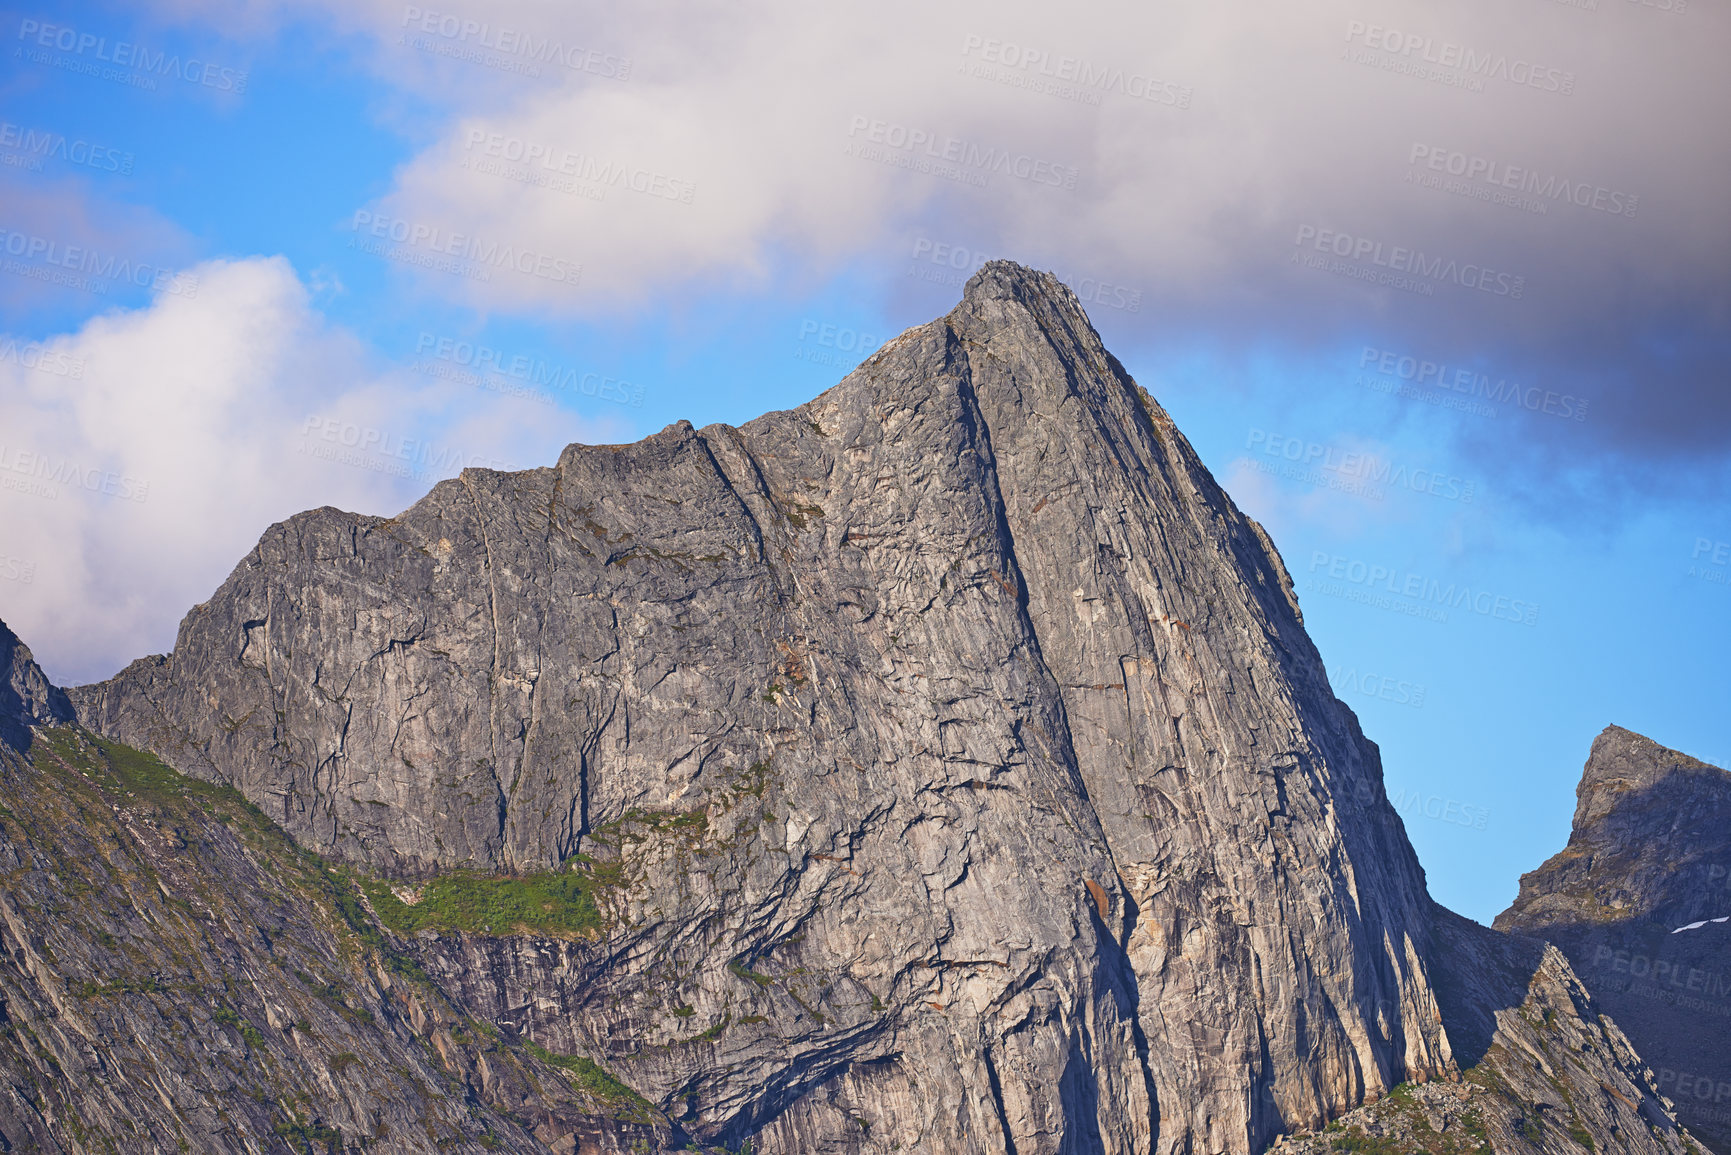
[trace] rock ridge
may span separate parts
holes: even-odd
[[[72,705],[64,692],[50,683],[35,661],[29,649],[4,622],[0,620],[0,670],[4,675],[0,680],[0,740],[22,751],[28,749],[31,727],[63,724],[72,720],[74,713]]]
[[[632,445],[567,447],[554,466],[511,473],[469,468],[393,519],[315,509],[273,526],[210,599],[187,614],[171,654],[140,659],[110,681],[69,691],[81,722],[202,780],[232,785],[307,847],[410,889],[453,871],[606,871],[601,938],[545,948],[519,936],[421,936],[413,949],[458,1001],[554,1053],[595,1055],[697,1141],[778,1151],[1250,1152],[1410,1082],[1459,1074],[1432,967],[1445,952],[1417,860],[1383,788],[1378,750],[1331,691],[1274,543],[1219,487],[1162,408],[1105,348],[1072,292],[1049,275],[994,261],[973,276],[954,311],[895,338],[813,402],[736,426],[677,423]]]
[[[1577,806],[1568,845],[1522,880],[1517,900],[1495,920],[1496,928],[1545,937],[1563,950],[1598,1003],[1620,1026],[1658,1073],[1659,1088],[1676,1101],[1677,1116],[1718,1152],[1731,1152],[1731,1049],[1724,1044],[1731,1027],[1731,924],[1712,921],[1731,914],[1731,774],[1619,726],[1609,726],[1594,740],[1577,791]]]

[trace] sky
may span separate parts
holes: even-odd
[[[462,468],[551,464],[564,444],[629,442],[677,420],[736,423],[809,400],[896,333],[949,311],[980,262],[1003,256],[1055,272],[1076,291],[1110,348],[1167,409],[1238,504],[1269,527],[1336,688],[1381,748],[1389,791],[1441,902],[1486,922],[1567,837],[1581,766],[1594,735],[1613,722],[1719,765],[1731,764],[1731,212],[1731,72],[1721,66],[1731,13],[1704,0],[1339,0],[1239,4],[547,3],[398,4],[392,0],[141,0],[0,8],[0,613],[62,685],[104,679],[138,656],[171,650],[180,617],[214,590],[270,523],[319,504],[392,515]]]

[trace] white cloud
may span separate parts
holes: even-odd
[[[782,258],[809,270],[874,252],[911,222],[954,231],[988,247],[1140,277],[1168,295],[1259,297],[1297,285],[1311,296],[1359,301],[1361,287],[1286,266],[1297,228],[1306,223],[1532,275],[1529,307],[1543,312],[1586,291],[1556,274],[1612,258],[1711,275],[1703,240],[1722,245],[1731,231],[1717,207],[1731,161],[1709,119],[1731,91],[1708,42],[1724,17],[1704,9],[1682,18],[1608,3],[1592,14],[1546,2],[1442,12],[1412,2],[1363,6],[1329,0],[1237,10],[1110,5],[1085,12],[1024,3],[963,8],[891,3],[860,10],[783,2],[679,8],[514,4],[414,6],[383,0],[370,6],[341,5],[335,20],[373,36],[373,65],[394,83],[441,99],[452,114],[447,131],[402,171],[383,207],[417,223],[580,259],[586,271],[580,291],[526,277],[450,286],[504,303],[568,313],[697,281],[762,271]],[[1640,197],[1652,210],[1630,219],[1553,200],[1543,216],[1406,183],[1415,144]],[[696,186],[690,205],[610,185],[600,201],[461,167],[473,131]],[[914,169],[844,154],[847,145],[876,143],[850,130],[856,115],[935,136],[933,149],[882,147],[901,162],[938,161],[948,139],[1077,168],[1073,193],[995,172],[982,191]],[[1425,57],[1468,52],[1489,62],[1468,88],[1424,79]],[[592,52],[593,68],[561,66],[537,45]],[[1452,285],[1443,307],[1506,303]],[[542,69],[534,79],[491,65],[506,60]],[[628,58],[628,80],[611,75]]]
[[[34,650],[52,676],[67,683],[105,676],[138,654],[168,649],[185,608],[207,597],[271,522],[323,503],[369,513],[393,514],[466,463],[522,467],[551,463],[566,442],[617,440],[631,430],[373,363],[354,337],[323,321],[288,262],[280,257],[208,262],[185,272],[198,283],[195,296],[164,294],[142,309],[112,311],[42,343],[0,336],[0,615]]]
[[[1602,425],[1536,437],[1700,445],[1731,434],[1731,391],[1723,388],[1722,317],[1731,304],[1731,217],[1722,211],[1731,147],[1717,111],[1731,105],[1731,75],[1717,60],[1731,16],[1710,4],[1671,10],[1606,1],[1593,9],[1541,0],[1438,8],[1411,0],[1318,0],[1250,6],[990,4],[930,6],[899,0],[854,7],[772,0],[743,5],[572,5],[526,0],[482,4],[252,3],[236,17],[199,0],[168,4],[246,32],[311,13],[367,47],[366,60],[389,84],[443,106],[448,119],[372,210],[494,250],[582,264],[580,284],[502,271],[487,281],[420,272],[438,293],[484,308],[583,318],[678,294],[816,284],[845,266],[876,268],[903,289],[913,237],[1004,255],[1140,291],[1138,314],[1113,319],[1152,334],[1251,334],[1310,350],[1367,335],[1452,360],[1480,354],[1509,372],[1604,400]],[[599,199],[522,180],[474,167],[473,133],[626,175]],[[1077,177],[1069,190],[969,162],[987,150]],[[1369,284],[1336,265],[1340,244],[1372,277],[1423,252],[1426,266],[1402,287]],[[662,177],[661,188],[696,186],[689,204],[628,187]]]
[[[921,310],[952,292],[906,276],[915,237],[1022,260],[1129,291],[1140,309],[1111,316],[1115,332],[1241,348],[1249,336],[1300,356],[1365,340],[1450,362],[1476,360],[1547,389],[1595,398],[1594,422],[1486,429],[1485,461],[1521,461],[1542,477],[1592,444],[1657,460],[1723,449],[1731,434],[1722,320],[1731,308],[1731,140],[1719,111],[1731,105],[1731,74],[1717,58],[1731,34],[1731,11],[1707,3],[1665,8],[1606,0],[1592,8],[1545,0],[1439,7],[1412,0],[1314,0],[1241,6],[1031,3],[818,5],[787,0],[685,4],[337,0],[158,0],[166,11],[258,38],[294,19],[325,27],[416,108],[443,108],[443,120],[380,101],[427,144],[376,203],[359,206],[492,251],[582,265],[580,283],[502,271],[486,280],[409,269],[436,293],[484,309],[584,320],[707,293],[800,291],[846,268],[876,270],[890,295],[918,294]],[[465,166],[474,132],[626,175],[599,199]],[[986,151],[1076,174],[1075,189],[1055,188],[969,161]],[[658,177],[696,186],[689,204],[628,187]],[[1409,271],[1401,285],[1365,283],[1392,264]]]

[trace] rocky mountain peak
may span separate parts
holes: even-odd
[[[1521,880],[1519,897],[1494,922],[1498,929],[1543,936],[1562,948],[1597,1002],[1613,1016],[1658,1075],[1659,1089],[1676,1099],[1678,1116],[1718,1151],[1731,1151],[1731,1122],[1721,1106],[1731,1100],[1731,1052],[1724,1043],[1731,1018],[1731,924],[1714,921],[1731,915],[1731,774],[1626,729],[1610,725],[1594,741],[1577,792],[1577,808],[1568,845]]]
[[[1731,912],[1731,774],[1624,728],[1609,725],[1594,741],[1577,788],[1577,805],[1568,846],[1523,879],[1518,898],[1496,925],[1539,932],[1546,928],[1627,919],[1674,926]]]
[[[73,719],[73,709],[65,694],[51,684],[34,660],[30,650],[4,622],[0,620],[0,739],[19,749],[28,748],[30,727],[62,724]]]
[[[1443,954],[1419,863],[1383,790],[1379,753],[1331,689],[1273,542],[1219,487],[1161,407],[1105,348],[1073,294],[1050,275],[995,261],[974,276],[954,311],[899,335],[814,401],[737,426],[676,423],[632,445],[569,446],[554,466],[509,473],[470,468],[389,520],[318,509],[271,527],[210,599],[187,614],[172,654],[138,661],[107,682],[70,691],[82,723],[199,779],[231,785],[308,850],[338,862],[379,897],[504,876],[582,893],[585,935],[423,934],[415,951],[455,1003],[554,1054],[593,1056],[702,1144],[778,1152],[1249,1152],[1409,1082],[1459,1074],[1430,962]]]
[[[1585,840],[1597,837],[1596,827],[1624,808],[1647,809],[1639,804],[1657,789],[1672,793],[1662,808],[1681,816],[1689,809],[1684,797],[1702,793],[1709,795],[1731,788],[1731,773],[1664,746],[1640,734],[1611,724],[1595,738],[1578,787],[1574,831]]]
[[[901,334],[813,402],[738,426],[675,424],[633,445],[568,447],[555,467],[508,473],[469,469],[391,520],[319,510],[272,527],[217,592],[183,622],[175,652],[72,694],[86,724],[148,749],[187,774],[233,784],[309,848],[406,883],[461,869],[536,871],[596,860],[624,872],[613,957],[645,959],[614,970],[589,1012],[523,1010],[520,1023],[570,1050],[594,1051],[675,995],[705,1023],[736,1022],[696,1109],[701,1134],[734,1137],[773,1121],[785,1140],[854,1126],[836,1105],[926,1088],[882,1142],[957,1151],[1146,1147],[1247,1152],[1296,1120],[1322,1121],[1367,1094],[1451,1067],[1425,967],[1430,910],[1417,860],[1383,791],[1377,752],[1330,689],[1273,543],[1221,490],[1165,413],[1106,350],[1073,294],[1052,276],[997,261],[982,268],[949,315]],[[738,989],[739,959],[759,973],[829,974],[828,999],[791,1028],[773,987]],[[652,1099],[689,1084],[694,1070],[675,1053],[647,1052],[620,1061]],[[621,844],[619,827],[643,814],[704,839]],[[791,1079],[829,1091],[793,1102],[777,1089]],[[932,1014],[967,1016],[966,1032],[934,1031]]]

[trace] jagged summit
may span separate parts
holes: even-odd
[[[73,710],[65,694],[51,684],[36,663],[29,649],[4,622],[0,620],[0,740],[20,750],[27,749],[30,743],[29,730],[34,726],[62,724],[73,719]]]
[[[1522,879],[1520,895],[1495,925],[1539,932],[1550,926],[1632,918],[1673,927],[1731,912],[1731,773],[1661,745],[1643,735],[1612,725],[1595,738],[1577,790],[1577,805],[1568,847]]]
[[[995,259],[982,264],[965,282],[960,298],[950,314],[932,323],[954,319],[960,314],[974,313],[993,302],[1004,302],[1019,306],[1024,310],[1034,310],[1043,303],[1082,318],[1084,324],[1088,324],[1086,315],[1073,291],[1053,274],[1006,259]],[[1019,324],[1020,320],[1009,313],[1000,313],[994,323]]]
[[[1731,1050],[1725,1043],[1731,1019],[1731,924],[1712,921],[1731,914],[1731,774],[1621,727],[1609,726],[1594,740],[1577,792],[1578,801],[1568,846],[1522,878],[1518,899],[1495,920],[1496,928],[1543,936],[1561,946],[1587,986],[1659,1073],[1659,1087],[1678,1102],[1678,1117],[1722,1152],[1731,1152],[1731,1124],[1722,1108],[1731,1098]]]
[[[1105,349],[1073,294],[1049,275],[1000,261],[982,267],[950,314],[901,334],[814,401],[737,426],[676,423],[630,446],[569,446],[551,467],[507,473],[471,468],[390,520],[317,509],[272,527],[211,598],[186,616],[174,650],[70,695],[87,727],[145,748],[192,777],[232,784],[304,846],[414,898],[467,873],[579,871],[592,882],[594,937],[422,935],[409,948],[458,1006],[554,1054],[594,1056],[701,1143],[772,1152],[1255,1152],[1280,1132],[1321,1123],[1402,1083],[1460,1072],[1432,969],[1444,951],[1418,862],[1383,789],[1378,752],[1331,689],[1274,545],[1218,486],[1163,410]],[[1524,992],[1530,972],[1466,989]],[[1478,1034],[1494,1033],[1497,1006],[1477,1008]],[[1625,1064],[1604,1071],[1639,1100]]]
[[[1661,784],[1690,793],[1731,789],[1731,772],[1665,747],[1647,737],[1612,724],[1595,739],[1577,791],[1578,804],[1573,828],[1584,837],[1592,837],[1594,828],[1627,802],[1631,794],[1652,790]],[[1671,806],[1675,820],[1684,819],[1687,808]]]

